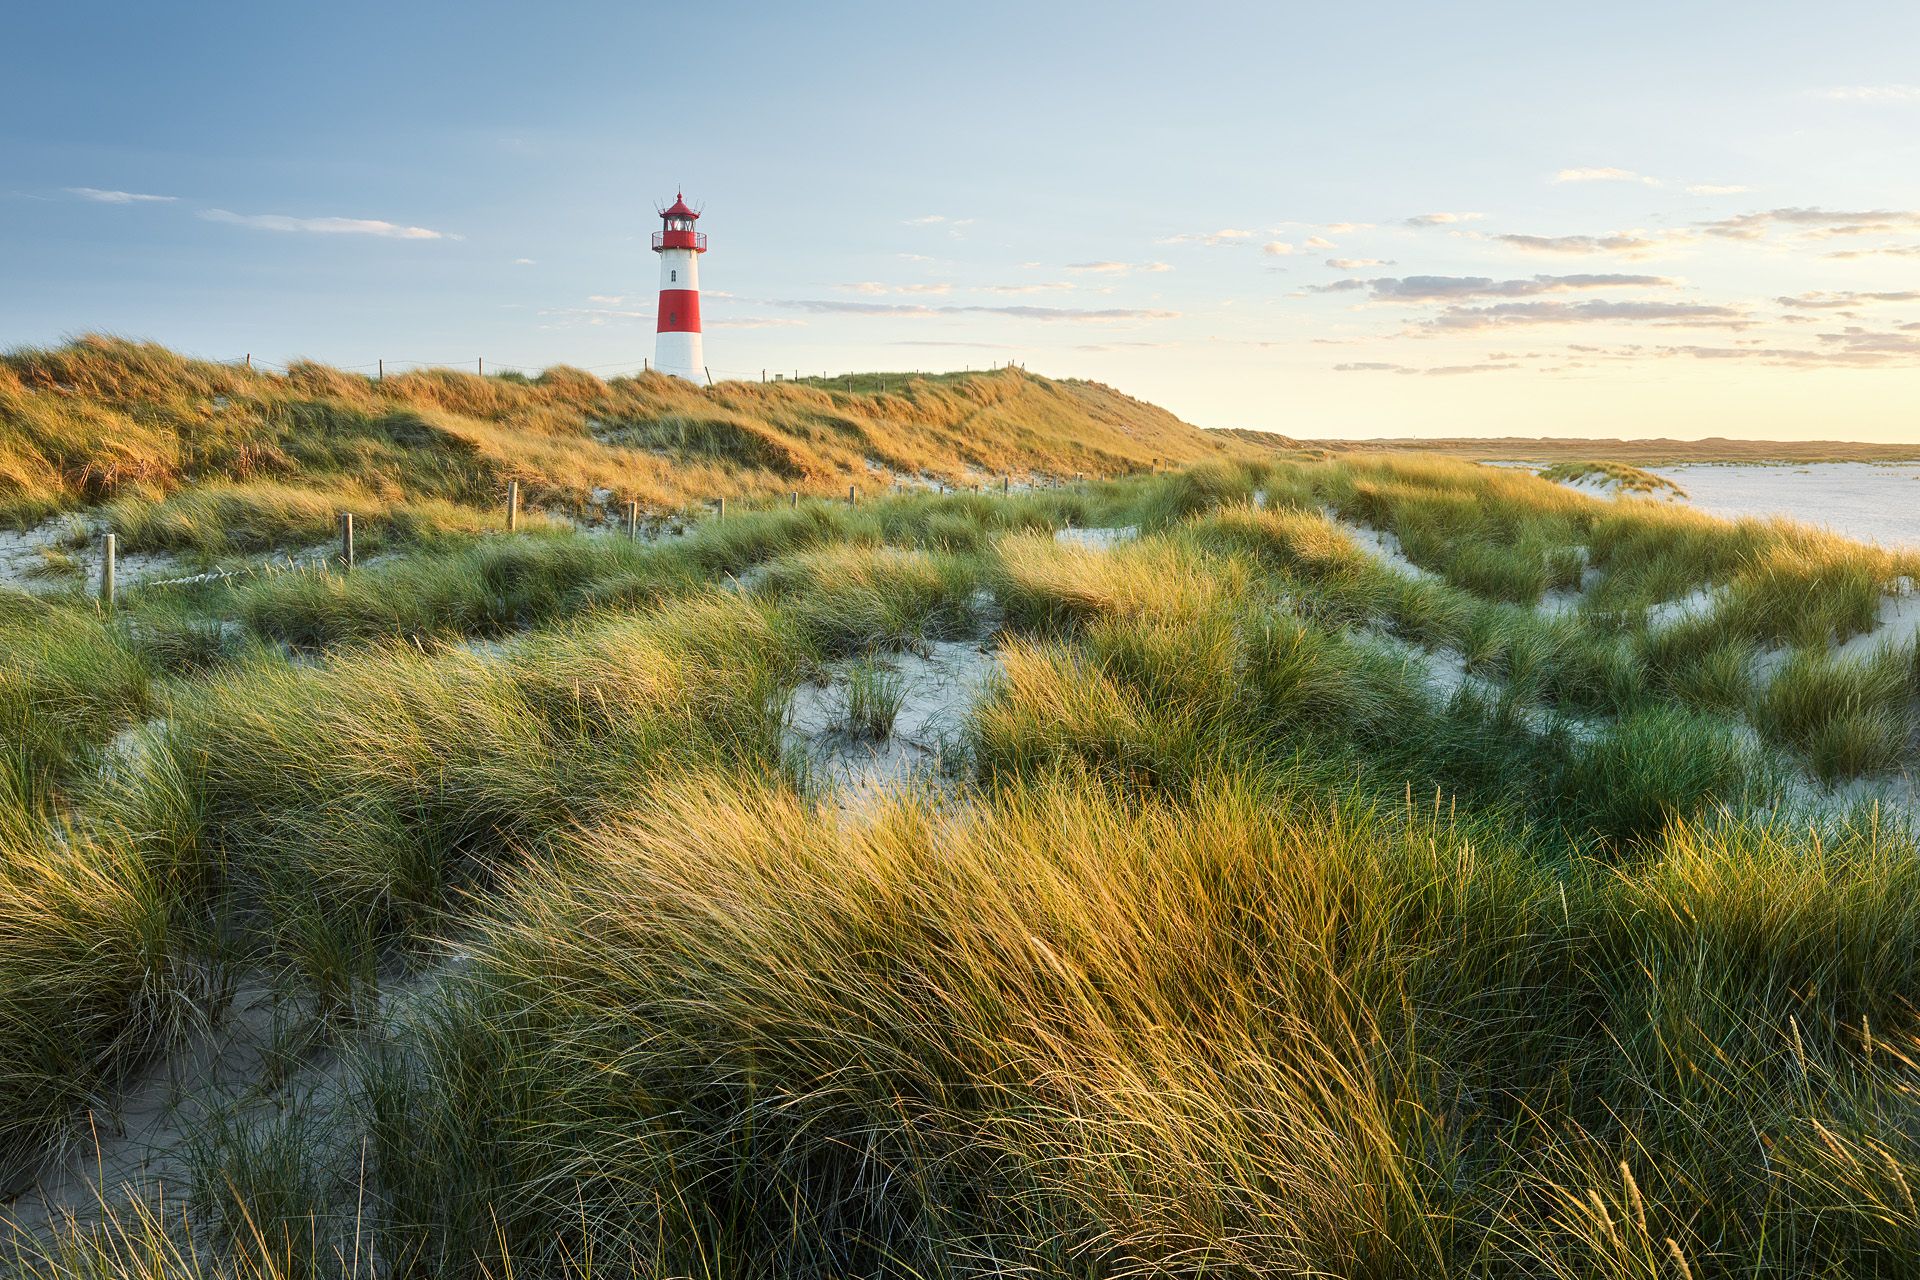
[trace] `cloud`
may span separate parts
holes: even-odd
[[[1900,85],[1842,86],[1816,91],[1816,96],[1836,101],[1892,103],[1920,102],[1920,85]]]
[[[819,314],[839,314],[912,318],[973,314],[995,315],[1010,318],[1079,323],[1098,323],[1129,320],[1163,320],[1177,318],[1180,313],[1168,310],[1124,308],[1090,309],[1046,307],[1027,305],[938,305],[803,299],[776,301],[774,305]]]
[[[94,202],[110,204],[154,203],[174,203],[178,198],[173,196],[98,189],[89,187],[69,187],[64,189],[68,193]]]
[[[523,257],[514,259],[514,265],[536,265],[535,260]]]
[[[1746,313],[1727,306],[1662,301],[1593,299],[1575,302],[1559,301],[1508,302],[1479,307],[1451,306],[1423,325],[1429,330],[1462,331],[1548,324],[1618,323],[1719,327],[1735,327],[1751,323]]]
[[[706,327],[720,329],[751,329],[797,327],[804,327],[807,322],[803,319],[796,317],[743,317],[739,318],[706,321]]]
[[[1491,237],[1495,241],[1526,252],[1562,255],[1576,255],[1612,253],[1631,258],[1645,257],[1664,248],[1689,242],[1696,238],[1694,233],[1686,231],[1668,231],[1648,232],[1635,229],[1603,235],[1542,236],[1518,234],[1503,234]]]
[[[929,262],[936,261],[932,256],[920,254],[903,252],[895,255],[901,260],[913,262]]]
[[[936,340],[896,340],[888,344],[896,346],[994,350],[1010,351],[1024,349],[1013,344],[968,341]]]
[[[1826,310],[1846,308],[1877,303],[1899,303],[1920,301],[1920,291],[1907,290],[1890,292],[1814,291],[1792,296],[1779,297],[1774,300],[1784,306],[1801,309]]]
[[[1553,183],[1632,182],[1652,186],[1661,185],[1660,180],[1621,168],[1613,167],[1575,167],[1560,169],[1552,179]]]
[[[903,294],[920,294],[943,295],[951,292],[951,284],[944,282],[901,284],[891,284],[874,281],[865,281],[847,284],[837,284],[832,287],[838,290],[868,295]]]
[[[1262,252],[1267,255],[1274,256],[1286,256],[1295,253],[1295,246],[1287,242],[1275,240],[1262,244]]]
[[[1752,190],[1749,186],[1734,184],[1703,184],[1690,184],[1686,189],[1688,194],[1703,196],[1712,196],[1742,194]]]
[[[457,239],[461,237],[418,226],[407,226],[383,220],[333,217],[297,217],[274,214],[238,214],[222,209],[207,209],[198,215],[205,220],[272,231],[360,235],[398,239],[421,240]]]
[[[977,286],[977,291],[1005,295],[1025,295],[1049,292],[1074,290],[1077,286],[1072,282],[1062,281],[1015,284],[1001,284]]]
[[[1901,257],[1920,257],[1920,244],[1905,244],[1831,252],[1823,256],[1827,258],[1849,260],[1878,256]]]
[[[1775,227],[1803,231],[1817,238],[1898,232],[1920,228],[1920,211],[1890,210],[1843,211],[1811,207],[1785,207],[1734,216],[1697,224],[1709,235],[1732,239],[1753,240],[1762,238]]]
[[[976,222],[975,218],[955,218],[944,215],[931,214],[903,220],[903,225],[914,226],[941,226],[954,238],[965,238],[963,230]]]
[[[1659,357],[1719,361],[1743,361],[1792,368],[1903,366],[1920,365],[1920,334],[1880,331],[1851,327],[1837,332],[1817,334],[1817,347],[1785,347],[1739,344],[1723,346],[1687,345],[1660,347],[1653,354]]]
[[[1610,273],[1604,274],[1538,275],[1523,279],[1496,280],[1490,277],[1412,276],[1401,278],[1348,279],[1321,286],[1308,286],[1311,292],[1347,292],[1366,288],[1374,301],[1410,303],[1455,301],[1478,298],[1516,298],[1593,289],[1623,287],[1675,287],[1679,282],[1669,277]]]
[[[1333,366],[1335,372],[1390,372],[1402,375],[1425,376],[1455,376],[1494,371],[1509,370],[1521,367],[1517,361],[1492,358],[1478,363],[1423,367],[1411,366],[1389,362],[1365,361],[1340,363]]]
[[[1326,266],[1341,270],[1352,270],[1370,268],[1392,265],[1392,261],[1372,258],[1330,258],[1326,260]]]
[[[657,313],[651,310],[625,309],[594,307],[590,308],[542,308],[536,314],[543,317],[555,317],[583,320],[590,325],[602,325],[611,320],[644,320],[651,321],[657,319]]]
[[[1307,238],[1303,243],[1304,248],[1319,250],[1329,250],[1337,247],[1335,243],[1321,236],[1315,235]]]
[[[1404,220],[1404,225],[1411,227],[1427,227],[1454,224],[1482,219],[1486,216],[1478,212],[1436,212],[1413,216]]]
[[[1124,275],[1136,272],[1157,273],[1173,270],[1171,265],[1163,262],[1132,263],[1120,261],[1101,260],[1066,264],[1064,270],[1093,274]]]
[[[1250,230],[1227,228],[1205,233],[1194,232],[1179,234],[1159,239],[1156,243],[1169,245],[1191,243],[1198,243],[1213,247],[1229,245],[1252,238],[1255,233]]]

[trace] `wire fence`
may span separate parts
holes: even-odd
[[[378,358],[367,363],[326,365],[337,371],[368,374],[377,382],[389,375],[442,370],[474,373],[479,376],[517,375],[534,378],[553,368],[564,367],[611,377],[634,376],[654,371],[651,358],[592,366],[516,364],[479,357],[457,359]],[[909,370],[877,375],[829,372],[803,373],[799,368],[779,369],[770,366],[752,369],[705,366],[702,370],[707,386],[723,382],[794,382],[833,390],[841,383],[848,393],[871,389],[876,380],[882,393],[914,378],[976,372],[971,365],[962,370],[935,371]],[[294,366],[265,360],[247,354],[221,361],[234,366],[288,374],[296,365],[319,362],[296,361]],[[1024,361],[1013,361],[979,368],[980,372],[1025,368]]]

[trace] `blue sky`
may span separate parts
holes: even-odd
[[[1046,373],[1099,378],[1211,426],[1256,426],[1302,434],[1744,435],[1913,439],[1920,335],[1920,6],[1887,3],[1200,5],[343,5],[37,6],[12,15],[0,58],[0,344],[46,344],[89,329],[145,337],[205,356],[368,364],[375,359],[631,368],[652,351],[654,205],[681,187],[705,209],[707,356],[718,377],[778,369],[952,368],[1015,359]]]

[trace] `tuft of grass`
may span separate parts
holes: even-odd
[[[175,897],[164,873],[150,864],[130,841],[111,833],[51,832],[4,775],[0,775],[0,988],[0,1182],[12,1189],[30,1181],[49,1146],[55,1144],[75,1115],[109,1097],[120,1080],[165,1041],[183,1014]]]
[[[1755,700],[1752,713],[1756,726],[1769,737],[1804,752],[1816,776],[1829,781],[1892,769],[1902,761],[1914,726],[1911,709],[1913,656],[1911,646],[1886,645],[1864,659],[1842,659],[1822,650],[1795,650]]]
[[[1653,498],[1686,498],[1686,492],[1668,478],[1626,463],[1601,461],[1564,461],[1552,464],[1537,473],[1544,479],[1558,483],[1575,485],[1590,484],[1613,493]]]
[[[1714,807],[1731,805],[1760,780],[1759,763],[1720,719],[1676,707],[1649,707],[1634,711],[1570,755],[1561,784],[1569,825],[1584,824],[1610,844],[1627,847],[1659,837],[1669,826],[1696,818]]]
[[[898,676],[877,659],[869,657],[853,664],[848,673],[845,732],[856,740],[883,741],[890,735],[905,695]]]

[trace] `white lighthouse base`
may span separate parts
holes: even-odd
[[[654,366],[658,371],[704,385],[707,380],[704,365],[702,334],[698,332],[658,332]]]

